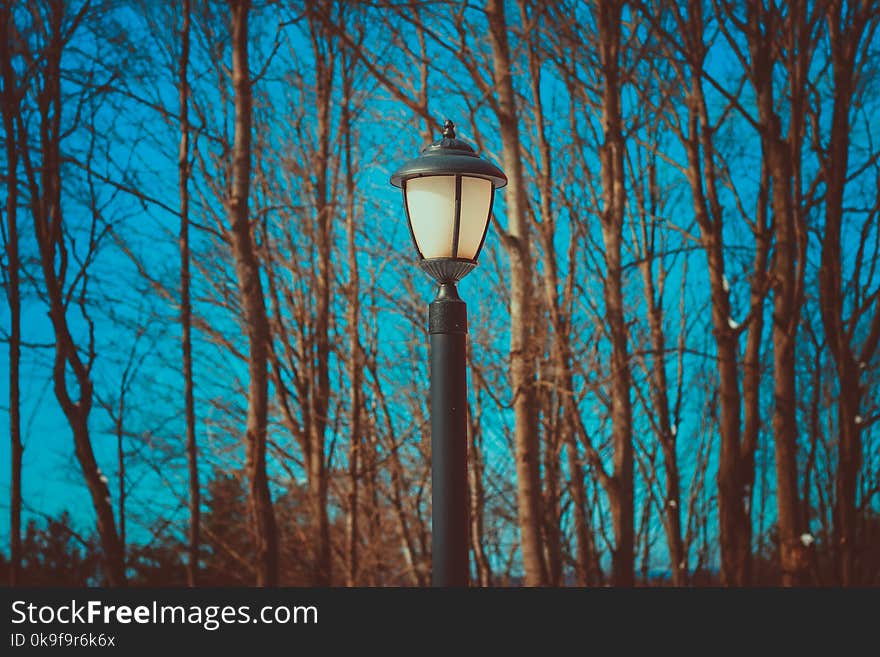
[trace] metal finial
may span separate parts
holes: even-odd
[[[452,121],[447,119],[444,124],[442,133],[445,138],[452,139],[456,139],[455,129],[455,125]]]

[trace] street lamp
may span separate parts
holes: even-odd
[[[454,124],[446,120],[442,138],[426,147],[418,157],[405,163],[391,178],[391,184],[402,189],[409,229],[419,258],[418,265],[439,284],[437,294],[429,309],[431,398],[433,586],[467,586],[469,577],[468,556],[466,336],[467,332],[466,304],[459,296],[455,284],[475,267],[488,229],[495,190],[508,184],[506,176],[498,167],[478,157],[470,144],[456,138]]]

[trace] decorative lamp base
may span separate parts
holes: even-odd
[[[419,267],[435,280],[438,284],[451,283],[456,283],[473,270],[476,266],[476,262],[468,259],[454,258],[431,258],[419,260]]]

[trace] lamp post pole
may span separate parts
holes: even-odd
[[[435,587],[467,587],[469,574],[468,555],[467,452],[467,390],[466,367],[467,331],[466,303],[459,297],[454,281],[439,284],[437,295],[429,307],[431,404],[432,488],[432,529],[433,583]]]
[[[418,264],[438,285],[437,295],[429,308],[431,404],[433,586],[438,587],[467,587],[469,579],[468,550],[467,423],[467,382],[466,375],[467,329],[466,305],[457,292],[456,283],[475,268],[487,233],[495,190],[507,185],[507,178],[501,169],[478,156],[472,146],[456,137],[454,123],[445,121],[442,138],[423,149],[420,156],[407,162],[390,177],[391,185],[402,189],[409,228],[419,258]]]

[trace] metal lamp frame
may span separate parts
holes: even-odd
[[[419,267],[439,283],[455,283],[475,268],[487,235],[494,205],[495,191],[507,184],[507,177],[497,166],[480,158],[468,143],[456,138],[454,124],[448,120],[444,123],[443,138],[424,148],[419,157],[407,162],[391,176],[391,184],[402,189],[408,226],[413,244],[419,257]],[[425,258],[415,237],[406,191],[407,182],[411,179],[435,176],[454,176],[454,204],[452,257],[436,258]],[[482,236],[473,258],[458,258],[461,215],[461,186],[463,176],[487,180],[491,183],[490,201]]]

